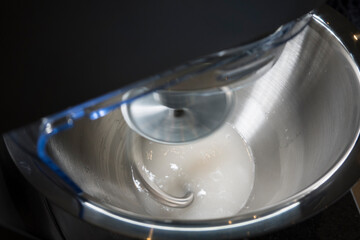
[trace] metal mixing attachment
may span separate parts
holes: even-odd
[[[176,197],[166,193],[160,188],[152,181],[149,178],[143,171],[144,166],[141,160],[140,162],[136,162],[133,168],[132,167],[134,175],[140,180],[140,182],[143,184],[145,188],[153,197],[158,202],[166,206],[177,208],[182,208],[186,207],[191,204],[194,198],[194,194],[191,192],[186,192],[186,194],[182,197]]]
[[[141,152],[142,147],[141,142],[142,137],[131,134],[129,135],[130,143],[130,149],[131,149],[129,158],[134,179],[138,181],[142,184],[142,188],[146,190],[156,201],[166,206],[171,207],[178,208],[182,208],[186,207],[191,204],[194,198],[194,194],[189,191],[185,191],[184,195],[180,197],[173,196],[165,192],[154,182],[154,178],[150,172],[146,167],[143,160],[144,158],[142,150]]]
[[[232,105],[232,94],[230,90],[224,87],[205,91],[171,91],[161,90],[146,95],[122,106],[122,111],[124,118],[129,126],[137,133],[150,140],[164,144],[173,144],[194,141],[210,134],[224,124]],[[152,196],[156,200],[160,203],[166,206],[178,208],[186,207],[192,203],[195,195],[191,192],[186,192],[183,196],[179,197],[173,196],[165,192],[160,188],[156,184],[148,175],[144,163],[141,149],[133,149],[131,159],[132,159],[132,168],[134,176],[142,183],[144,187]],[[131,144],[133,148],[138,145],[135,139]]]
[[[131,129],[146,138],[155,142],[166,144],[176,144],[194,141],[210,134],[224,124],[232,105],[232,91],[225,87],[201,91],[176,91],[160,90],[150,93],[135,100],[127,104],[123,104],[121,109],[124,118]],[[130,91],[127,95],[133,95]]]

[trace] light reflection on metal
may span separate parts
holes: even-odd
[[[284,96],[284,92],[288,91],[290,81],[297,63],[299,62],[301,44],[305,39],[306,34],[303,32],[298,35],[295,40],[288,42],[284,48],[284,52],[291,48],[292,55],[285,54],[279,58],[274,66],[272,71],[267,73],[255,82],[252,88],[251,95],[246,101],[242,110],[235,124],[236,128],[243,129],[243,134],[245,139],[250,139],[258,134],[258,130],[263,126],[264,122],[268,121],[269,116],[277,106],[277,104],[282,103],[281,97],[282,99]],[[251,116],[252,119],[256,119],[256,121],[250,121],[247,116]],[[261,102],[254,101],[253,99],[261,99]],[[264,84],[270,82],[273,84]]]
[[[149,234],[147,238],[145,239],[148,240],[152,240],[153,230],[153,228],[151,228],[149,232]]]
[[[216,231],[235,228],[239,227],[252,225],[262,221],[276,217],[286,213],[299,206],[301,202],[296,202],[290,205],[265,216],[260,217],[237,223],[229,224],[225,226],[221,226],[199,227],[186,227],[170,226],[158,225],[154,223],[150,223],[142,222],[134,220],[119,216],[104,209],[96,206],[89,202],[83,202],[84,208],[83,217],[91,220],[91,218],[96,216],[91,213],[93,211],[98,213],[102,213],[104,215],[116,220],[135,225],[150,228],[161,230],[170,231],[191,232]]]

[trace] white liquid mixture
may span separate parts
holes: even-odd
[[[254,181],[254,173],[255,167],[251,152],[243,139],[231,125],[225,124],[222,128],[210,136],[194,143],[183,145],[166,145],[152,142],[137,135],[138,141],[136,148],[142,149],[143,155],[144,168],[139,171],[145,171],[147,176],[159,186],[164,191],[174,196],[181,197],[188,191],[194,192],[194,200],[187,208],[175,208],[167,207],[157,202],[151,196],[148,192],[143,189],[141,183],[134,178],[137,187],[139,191],[138,197],[149,214],[155,216],[168,217],[174,219],[203,219],[227,217],[234,215],[242,209],[246,203],[250,195]]]

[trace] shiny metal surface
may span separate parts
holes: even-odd
[[[284,44],[303,30],[312,17],[309,13],[302,17],[280,27],[272,34],[263,39],[250,44],[219,52],[194,61],[182,66],[178,67],[165,77],[160,77],[160,82],[168,79],[167,86],[153,89],[144,86],[129,90],[123,97],[122,113],[125,120],[132,129],[144,137],[156,142],[167,144],[176,144],[194,141],[210,135],[222,126],[225,122],[233,105],[232,93],[234,88],[241,88],[255,81],[267,72],[274,65],[282,51]]]
[[[223,125],[227,118],[232,106],[232,90],[225,88],[203,91],[200,93],[197,91],[157,91],[140,98],[128,104],[123,104],[121,108],[123,116],[128,126],[139,134],[153,141],[168,144],[173,144],[194,141],[210,134]],[[123,96],[126,98],[128,94],[131,95],[131,91]]]
[[[193,221],[186,221],[167,219],[149,215],[138,200],[134,191],[131,170],[131,145],[127,137],[134,133],[125,122],[120,109],[94,121],[82,118],[73,128],[53,136],[48,146],[48,152],[55,161],[83,190],[82,196],[71,195],[77,201],[80,210],[58,200],[58,204],[84,220],[105,228],[132,236],[143,237],[166,238],[202,237],[207,238],[234,237],[248,237],[277,229],[297,222],[308,217],[332,203],[355,183],[360,174],[359,142],[360,116],[360,76],[358,66],[360,58],[359,44],[353,36],[359,33],[341,17],[328,8],[324,8],[314,15],[312,22],[302,33],[287,43],[275,66],[255,83],[233,92],[234,105],[227,121],[234,126],[246,141],[251,149],[256,163],[254,188],[247,206],[230,218]],[[14,137],[7,136],[6,140],[9,150],[20,169],[28,179],[45,192],[52,192],[39,180],[44,174],[38,171],[34,160],[25,160],[24,153],[14,142]],[[27,164],[28,168],[22,168],[23,162]]]

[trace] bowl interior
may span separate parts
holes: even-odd
[[[255,162],[255,176],[253,189],[245,207],[233,215],[239,215],[251,212],[255,214],[261,209],[275,205],[315,183],[318,179],[331,169],[338,160],[352,145],[359,127],[359,78],[356,67],[347,52],[331,33],[313,20],[308,27],[296,37],[287,43],[280,57],[274,66],[261,78],[245,87],[234,90],[234,106],[227,122],[232,125],[243,138],[251,151]],[[47,151],[56,164],[78,185],[91,200],[102,206],[148,217],[149,213],[138,198],[130,170],[128,137],[136,134],[125,124],[120,108],[103,117],[93,121],[86,119],[79,120],[72,129],[59,133],[51,138],[47,147]]]

